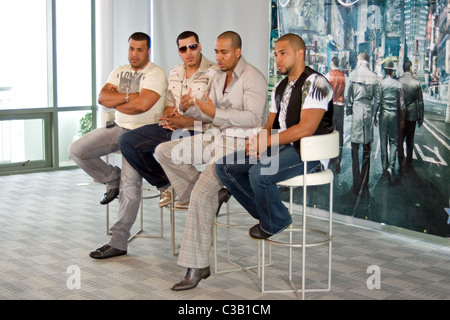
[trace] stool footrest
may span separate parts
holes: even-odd
[[[329,233],[321,230],[313,229],[306,229],[306,232],[310,232],[317,233],[323,235],[327,237],[328,238],[322,241],[314,242],[304,244],[300,243],[294,243],[290,242],[274,240],[270,238],[263,240],[267,242],[274,245],[299,248],[303,247],[307,248],[308,247],[313,247],[327,244],[331,242],[332,240],[332,235]],[[303,232],[303,229],[299,228],[288,228],[290,229],[286,229],[282,232]]]

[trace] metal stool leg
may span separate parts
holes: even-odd
[[[232,228],[239,229],[248,229],[252,226],[248,225],[234,224],[231,223],[231,215],[236,214],[247,214],[244,212],[230,212],[229,202],[227,202],[227,209],[226,213],[220,214],[216,217],[213,226],[213,236],[214,258],[214,273],[224,273],[236,271],[247,271],[259,277],[261,276],[261,242],[257,240],[257,258],[256,265],[248,266],[244,266],[232,260],[231,254],[230,241],[230,233]],[[223,270],[219,270],[218,255],[218,245],[217,236],[218,238],[217,227],[221,226],[226,228],[226,262],[227,262],[235,267]],[[219,222],[217,219],[225,216],[227,221],[223,222]],[[256,274],[252,269],[257,269]]]
[[[134,234],[129,237],[128,241],[130,241],[137,237],[148,238],[163,238],[163,208],[160,209],[160,234],[155,236],[141,234],[144,230],[144,219],[143,204],[143,200],[156,198],[160,195],[150,196],[144,197],[144,191],[156,192],[155,190],[144,188],[142,188],[141,192],[140,207],[139,228]],[[110,235],[109,227],[110,213],[110,205],[106,203],[106,235]]]

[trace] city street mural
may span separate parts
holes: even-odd
[[[347,82],[351,72],[355,70],[359,52],[368,53],[370,70],[376,73],[380,87],[388,70],[394,69],[393,78],[398,80],[404,75],[403,64],[409,60],[414,75],[420,82],[424,104],[423,121],[416,121],[411,165],[401,167],[396,156],[394,169],[388,176],[381,162],[386,150],[380,142],[384,133],[381,124],[374,126],[372,120],[373,140],[370,146],[370,167],[367,187],[355,190],[353,186],[353,165],[351,141],[353,112],[347,110],[348,104],[334,108],[344,108],[345,112],[334,112],[344,117],[342,144],[342,158],[338,166],[335,160],[331,166],[335,173],[334,200],[334,211],[340,214],[382,223],[388,225],[442,237],[450,238],[450,169],[450,106],[449,102],[450,56],[450,3],[445,0],[273,0],[272,47],[278,37],[286,33],[296,33],[303,38],[307,47],[306,64],[325,75],[331,71],[333,56],[339,59],[339,69],[345,73]],[[322,194],[328,195],[327,190],[316,187],[320,192],[312,192],[308,204],[326,209],[328,203]],[[271,88],[281,79],[272,54],[270,66],[270,82]],[[363,150],[359,149],[360,164]],[[297,201],[301,201],[301,196],[297,196]]]

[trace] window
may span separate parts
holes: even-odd
[[[48,106],[47,99],[47,6],[45,0],[19,0],[15,1],[0,1],[0,41],[2,49],[0,51],[0,110],[18,108],[42,108]]]
[[[58,135],[59,155],[59,164],[61,167],[70,166],[74,164],[70,158],[68,152],[70,145],[77,139],[86,133],[87,133],[87,128],[83,125],[92,120],[92,112],[80,111],[71,111],[69,112],[60,112],[58,115],[59,131]]]
[[[29,120],[6,120],[0,122],[0,164],[21,163],[23,166],[26,162],[35,161],[45,161],[44,144],[44,123],[43,119],[31,119]]]
[[[64,0],[18,0],[0,2],[0,41],[1,45],[0,58],[0,174],[7,174],[11,172],[22,172],[75,165],[68,157],[69,146],[80,134],[81,121],[92,120],[95,126],[96,99],[92,99],[95,91],[95,69],[92,64],[94,53],[92,42],[94,31],[92,20],[94,4],[93,0],[68,1]],[[86,119],[86,114],[95,115]]]

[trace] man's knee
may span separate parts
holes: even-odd
[[[68,151],[69,153],[70,158],[75,161],[76,160],[82,158],[82,152],[83,154],[81,140],[83,138],[80,138],[72,143],[70,146]]]
[[[132,131],[125,131],[119,138],[119,147],[122,152],[125,150],[129,150],[131,146],[130,141],[130,140],[133,134]]]
[[[252,186],[255,186],[270,183],[270,176],[261,174],[261,167],[258,165],[253,165],[249,171],[249,179]]]
[[[160,143],[155,149],[155,153],[156,157],[160,162],[164,160],[163,159],[167,160],[167,156],[168,154],[170,158],[170,152],[168,151],[167,144],[170,142],[163,142],[165,143]]]

